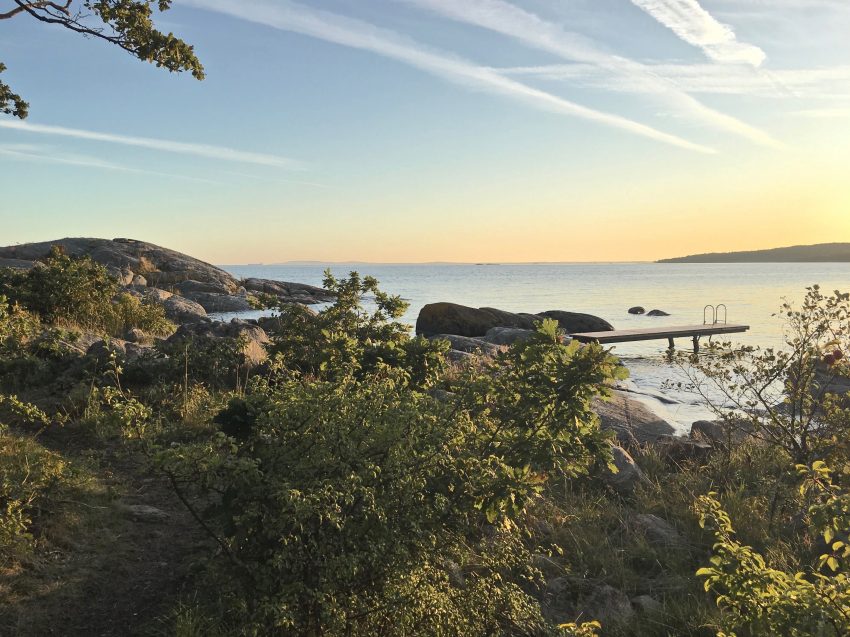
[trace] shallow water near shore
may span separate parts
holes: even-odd
[[[782,322],[774,316],[785,297],[794,302],[803,299],[806,287],[818,283],[825,292],[850,290],[850,263],[666,264],[644,263],[559,264],[405,265],[384,264],[276,265],[230,265],[222,267],[238,277],[256,277],[320,285],[326,266],[338,277],[353,271],[377,277],[383,290],[403,297],[411,304],[403,320],[413,326],[423,304],[445,301],[476,307],[488,306],[515,312],[537,312],[556,309],[594,314],[607,320],[617,329],[702,324],[705,305],[726,304],[729,322],[750,325],[749,333],[729,335],[729,341],[766,347],[782,344]],[[618,344],[613,349],[632,373],[624,388],[685,434],[693,421],[713,416],[695,395],[668,386],[685,378],[665,354],[667,340]],[[626,311],[634,305],[667,311],[668,317],[631,316]],[[686,350],[691,346],[690,339],[679,339],[676,346]]]

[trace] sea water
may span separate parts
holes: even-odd
[[[535,313],[548,310],[583,312],[602,317],[618,329],[703,324],[705,306],[723,304],[728,308],[728,322],[750,325],[750,332],[719,337],[765,348],[782,344],[783,324],[776,315],[783,300],[801,301],[808,285],[819,284],[824,291],[850,291],[850,263],[668,264],[640,263],[486,264],[334,264],[231,265],[222,267],[238,277],[258,277],[321,286],[324,269],[328,268],[338,277],[353,271],[376,277],[384,291],[402,296],[410,305],[403,320],[413,326],[420,309],[427,303],[445,301],[476,307],[492,307],[515,312]],[[674,386],[685,379],[680,368],[666,356],[667,340],[617,344],[612,348],[632,374],[624,387],[685,434],[693,421],[712,416],[700,397]],[[633,306],[663,310],[671,316],[656,317],[629,315],[627,310]],[[677,339],[677,347],[686,350],[692,346],[690,339]]]

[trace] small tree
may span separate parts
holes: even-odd
[[[375,278],[351,272],[348,277],[337,279],[327,269],[322,286],[335,295],[335,302],[317,314],[302,305],[282,302],[277,297],[265,296],[260,301],[277,312],[277,324],[270,330],[272,342],[270,351],[286,369],[322,378],[333,378],[351,374],[369,373],[381,364],[406,370],[418,385],[427,385],[444,366],[442,354],[448,347],[446,343],[408,335],[411,327],[398,321],[409,305],[400,298],[381,291]]]
[[[188,71],[199,80],[204,78],[203,68],[192,47],[170,33],[166,34],[157,30],[153,23],[154,11],[164,12],[170,8],[172,0],[11,0],[11,8],[0,12],[0,21],[27,16],[46,24],[56,25],[91,38],[103,40],[120,48],[143,61],[150,62],[174,72]],[[28,104],[6,84],[0,81],[0,111],[24,119],[28,113]],[[0,73],[7,69],[0,63]]]
[[[850,413],[844,408],[843,379],[850,370],[843,353],[850,351],[850,295],[838,292],[826,296],[817,285],[808,288],[802,306],[797,310],[789,301],[782,304],[780,316],[784,321],[784,348],[735,347],[729,343],[715,344],[699,357],[691,357],[684,368],[693,387],[730,429],[736,429],[786,452],[796,464],[809,464],[815,459],[829,456],[845,445],[850,435]]]
[[[13,270],[0,271],[0,293],[39,316],[45,322],[67,321],[86,326],[101,326],[104,321],[104,313],[110,311],[111,301],[117,290],[117,282],[108,273],[105,268],[88,257],[74,258],[65,255],[58,247],[54,247],[49,256],[26,273]]]

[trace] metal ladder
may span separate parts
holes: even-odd
[[[727,320],[728,310],[726,304],[720,304],[716,305],[706,305],[704,308],[704,325],[715,325],[721,323],[720,316],[720,311],[722,307],[722,324],[726,324]],[[709,310],[711,310],[711,322],[709,322]]]

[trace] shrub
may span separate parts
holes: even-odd
[[[110,276],[105,268],[88,257],[72,258],[64,254],[58,247],[54,247],[48,257],[28,271],[0,270],[0,294],[5,294],[13,303],[17,303],[36,314],[46,323],[65,321],[87,327],[100,327],[104,321],[104,314],[110,306],[110,302],[117,290],[117,282]]]
[[[850,371],[844,352],[850,353],[850,295],[836,292],[829,296],[824,295],[817,286],[809,287],[800,310],[787,301],[782,306],[780,316],[784,319],[785,346],[781,348],[734,347],[728,343],[714,345],[702,356],[691,358],[691,365],[686,368],[693,386],[731,429],[738,430],[788,454],[794,463],[808,464],[816,459],[828,457],[843,449],[846,453],[846,442],[850,437],[850,415],[835,382]]]
[[[338,279],[326,270],[323,286],[337,298],[331,306],[316,314],[301,305],[281,302],[267,296],[262,298],[267,305],[278,310],[278,322],[271,335],[273,343],[269,352],[277,355],[281,364],[287,369],[324,378],[330,378],[351,373],[368,373],[383,365],[406,369],[415,384],[423,386],[431,382],[442,370],[445,363],[442,355],[448,348],[446,343],[409,336],[410,326],[397,322],[408,306],[400,297],[388,295],[380,290],[376,279],[351,272],[348,278]],[[371,295],[372,312],[366,311],[363,301],[366,295]]]
[[[0,294],[5,294],[12,303],[20,305],[36,315],[46,324],[64,323],[121,337],[128,329],[139,328],[152,335],[166,335],[174,330],[174,326],[166,319],[164,310],[160,305],[140,300],[127,293],[116,294],[119,288],[118,283],[105,268],[87,256],[76,258],[69,257],[55,246],[49,256],[27,272],[0,268]]]
[[[127,293],[122,293],[117,295],[103,311],[103,321],[101,327],[111,335],[116,336],[124,336],[130,329],[139,328],[147,334],[155,336],[165,336],[175,331],[175,326],[166,317],[164,308],[159,304],[145,300],[141,300]]]
[[[812,530],[823,535],[826,551],[815,564],[803,571],[789,572],[769,567],[764,557],[750,547],[742,544],[735,538],[731,519],[723,509],[713,493],[699,498],[696,507],[701,523],[714,529],[716,541],[709,566],[697,570],[697,575],[705,578],[705,589],[717,594],[717,603],[723,612],[721,635],[743,630],[752,635],[789,635],[793,636],[826,635],[847,635],[850,631],[850,580],[841,565],[850,554],[850,546],[836,534],[844,534],[850,526],[850,494],[833,482],[825,464],[816,461],[811,468],[801,465],[799,469],[804,478],[800,491],[816,500],[809,510],[812,520]]]
[[[619,367],[601,348],[561,344],[553,324],[546,324],[535,339],[504,354],[482,372],[471,372],[456,402],[442,403],[419,390],[407,369],[375,360],[370,368],[332,364],[311,377],[287,374],[254,380],[245,397],[234,399],[216,418],[224,431],[208,441],[171,447],[161,452],[160,463],[179,489],[195,495],[196,513],[229,558],[216,587],[226,587],[237,622],[262,634],[373,634],[377,632],[438,634],[457,631],[468,634],[505,633],[542,634],[556,630],[542,619],[537,601],[527,593],[541,583],[522,541],[522,514],[551,477],[579,475],[607,453],[608,444],[590,410],[590,400]],[[336,355],[338,341],[319,335],[318,349],[329,347]],[[378,322],[372,326],[392,341],[397,337]],[[381,341],[354,345],[381,352]]]
[[[65,473],[65,464],[58,455],[45,449],[30,437],[12,434],[5,425],[0,424],[0,565],[4,566],[13,560],[22,558],[29,553],[35,540],[32,530],[33,519],[39,516]]]

